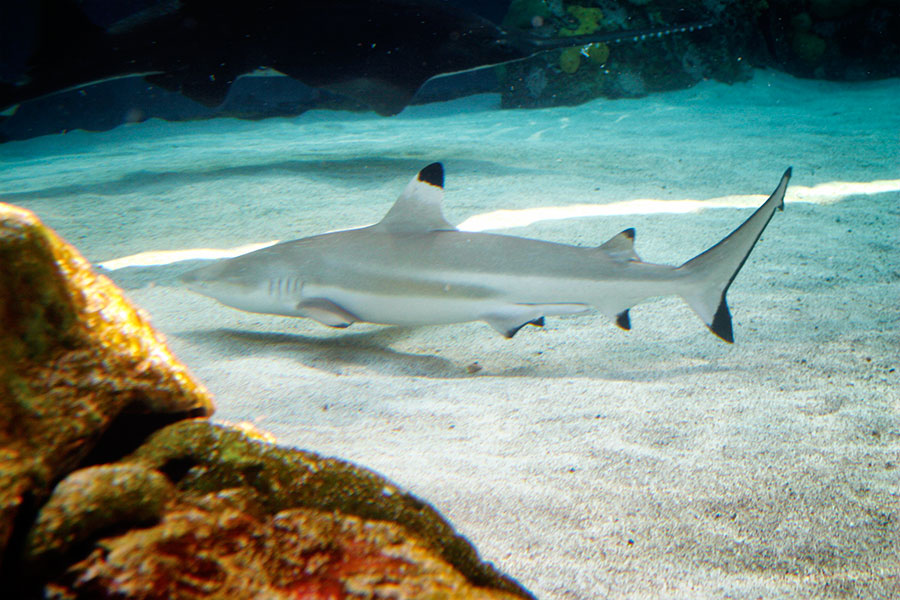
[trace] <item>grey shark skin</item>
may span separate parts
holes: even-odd
[[[311,318],[331,327],[345,327],[355,322],[416,326],[483,320],[509,338],[525,325],[543,325],[544,317],[577,313],[595,308],[625,330],[630,328],[629,309],[647,298],[680,295],[717,337],[733,343],[732,319],[726,301],[726,292],[776,210],[783,209],[783,198],[792,170],[788,168],[774,192],[743,224],[712,247],[680,266],[644,263],[634,251],[634,229],[625,230],[596,249],[497,234],[461,232],[450,224],[442,216],[443,168],[439,162],[426,167],[410,182],[383,220],[372,226],[309,237],[279,244],[190,271],[180,278],[189,288],[231,307],[252,312]]]

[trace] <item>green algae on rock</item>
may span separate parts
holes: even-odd
[[[358,517],[369,520],[391,522],[401,526],[425,547],[458,570],[472,585],[497,589],[526,598],[532,597],[519,584],[480,559],[472,545],[455,531],[432,506],[398,489],[389,481],[370,471],[336,459],[320,457],[315,453],[285,448],[258,442],[237,431],[211,424],[202,418],[175,423],[155,433],[131,455],[123,460],[159,470],[174,478],[181,493],[213,494],[226,490],[242,489],[250,493],[258,505],[269,514],[297,508],[306,508]]]

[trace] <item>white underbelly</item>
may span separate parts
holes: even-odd
[[[310,286],[304,289],[304,295],[326,297],[362,321],[381,324],[412,326],[447,324],[489,319],[493,317],[516,314],[534,314],[533,318],[571,314],[590,310],[586,304],[566,302],[552,303],[519,303],[499,296],[473,299],[451,296],[408,296],[380,294],[323,286]]]

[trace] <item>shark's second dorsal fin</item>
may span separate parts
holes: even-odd
[[[624,260],[639,261],[641,260],[634,249],[635,229],[629,228],[619,233],[597,248],[598,251],[602,251],[611,258],[618,260]]]
[[[442,213],[441,205],[443,194],[444,173],[442,164],[436,162],[425,167],[411,180],[388,213],[377,226],[394,233],[413,233],[456,230],[454,226],[447,222]]]

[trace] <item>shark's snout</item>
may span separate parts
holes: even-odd
[[[200,268],[191,270],[183,273],[178,277],[178,281],[182,284],[192,289],[196,287],[200,287],[207,278],[203,273],[205,267]]]
[[[213,283],[220,279],[221,273],[221,267],[219,263],[212,263],[196,268],[183,273],[178,277],[178,281],[193,291],[204,293],[208,295]]]

